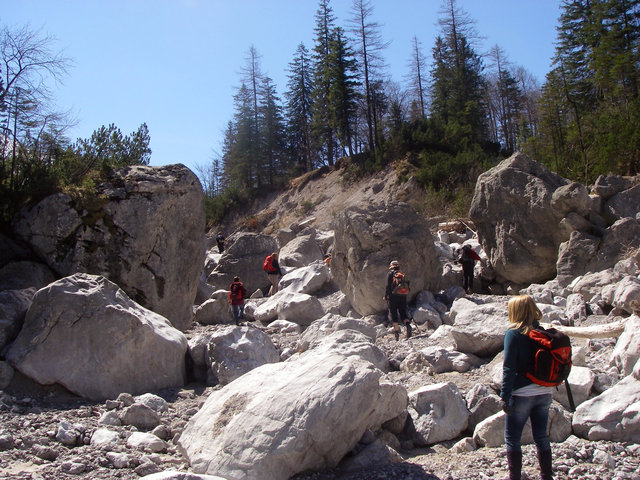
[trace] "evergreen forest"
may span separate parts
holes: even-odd
[[[221,220],[229,209],[243,204],[262,194],[285,187],[290,179],[323,167],[344,166],[345,180],[401,164],[426,188],[450,200],[469,194],[478,175],[516,151],[521,151],[563,176],[589,185],[601,174],[636,175],[640,169],[640,0],[562,0],[554,59],[542,84],[523,66],[513,63],[499,44],[487,52],[478,51],[475,23],[455,0],[442,0],[438,21],[439,30],[433,45],[424,46],[416,37],[407,48],[408,70],[402,86],[386,75],[384,52],[387,44],[376,21],[373,0],[352,0],[351,17],[339,23],[328,0],[317,0],[313,45],[298,44],[288,65],[286,86],[278,86],[261,67],[259,50],[249,45],[234,97],[234,115],[228,121],[220,154],[198,172],[205,192],[208,219],[212,224]],[[79,194],[87,192],[114,167],[149,163],[151,155],[147,125],[126,136],[114,125],[98,127],[90,138],[70,142],[65,135],[69,117],[51,108],[53,95],[38,78],[66,76],[71,61],[54,50],[52,39],[25,29],[2,28],[0,35],[0,200],[2,221],[7,222],[18,207],[56,190]]]

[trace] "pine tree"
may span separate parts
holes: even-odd
[[[330,113],[329,122],[331,129],[335,131],[343,153],[348,153],[351,157],[354,153],[353,146],[353,136],[354,132],[353,123],[355,113],[357,106],[357,98],[355,74],[357,64],[352,52],[348,46],[342,29],[338,27],[334,31],[329,44],[328,69],[329,79],[329,85],[328,104]]]
[[[266,75],[263,79],[260,91],[259,118],[260,148],[260,157],[262,161],[262,167],[258,175],[266,174],[269,186],[273,186],[281,182],[284,177],[288,172],[288,163],[286,157],[286,145],[284,123],[281,107],[273,81]]]
[[[314,147],[320,154],[325,156],[327,165],[333,165],[335,156],[335,134],[330,119],[331,115],[328,98],[331,86],[331,79],[329,57],[329,47],[332,33],[334,29],[335,18],[328,0],[320,0],[318,10],[316,14],[316,24],[315,28],[316,38],[313,53],[313,95],[312,130]]]
[[[482,75],[483,67],[480,56],[476,54],[470,43],[474,33],[467,15],[458,8],[455,0],[445,0],[440,22],[442,29],[441,35],[437,37],[433,52],[434,63],[432,68],[431,103],[432,114],[455,132],[458,138],[469,136],[471,141],[482,142],[486,137],[484,94],[485,87]]]
[[[302,42],[297,48],[293,61],[289,64],[288,91],[284,94],[287,100],[286,109],[288,140],[291,155],[298,160],[297,171],[309,171],[313,169],[315,164],[312,149],[311,127],[312,111],[312,70],[308,52]]]

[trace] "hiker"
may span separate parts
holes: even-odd
[[[531,420],[531,426],[541,472],[541,480],[552,480],[552,458],[550,442],[547,433],[549,410],[552,400],[552,387],[546,387],[533,382],[527,378],[526,373],[534,362],[536,346],[528,337],[528,332],[539,326],[542,315],[532,298],[526,294],[512,298],[508,303],[508,317],[510,325],[504,336],[504,352],[502,385],[500,394],[503,410],[506,414],[505,428],[504,432],[510,480],[520,480],[522,464],[521,435],[528,418]]]
[[[330,267],[330,264],[332,256],[331,253],[328,253],[324,255],[324,262],[327,267]]]
[[[405,325],[407,338],[410,338],[412,333],[409,319],[407,313],[408,280],[404,279],[404,275],[400,270],[400,263],[394,259],[389,266],[386,282],[385,295],[383,299],[387,302],[388,308],[391,314],[395,338],[399,341],[400,329],[398,322],[398,317]]]
[[[266,272],[271,285],[267,296],[271,296],[278,291],[278,286],[279,280],[282,275],[280,267],[278,263],[278,254],[275,252],[270,255],[266,257],[263,266],[264,271]]]
[[[216,237],[216,241],[219,252],[219,253],[223,253],[225,244],[225,238],[222,232],[218,232],[217,236]]]
[[[236,325],[239,325],[239,320],[244,318],[244,300],[247,293],[246,289],[238,276],[235,276],[229,288],[229,302],[232,308],[234,320]]]
[[[463,287],[467,293],[471,293],[473,288],[474,269],[475,261],[481,261],[481,258],[477,254],[471,247],[470,245],[464,245],[460,256],[459,261],[463,268]]]

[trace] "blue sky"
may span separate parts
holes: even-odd
[[[232,97],[240,83],[240,73],[252,44],[261,56],[262,71],[273,79],[282,98],[286,88],[287,70],[299,42],[312,49],[314,36],[314,16],[319,4],[314,0],[0,0],[0,25],[11,27],[28,26],[57,38],[55,47],[74,60],[65,83],[54,88],[58,110],[71,110],[78,122],[69,132],[70,139],[87,138],[96,128],[113,123],[128,135],[146,121],[151,135],[152,165],[183,163],[193,169],[206,164],[220,151],[224,130],[233,113]],[[475,27],[480,36],[477,52],[484,53],[497,44],[503,49],[512,63],[524,66],[543,83],[553,55],[561,0],[459,0],[458,4],[476,21]],[[434,39],[440,28],[437,23],[441,0],[373,0],[374,18],[380,25],[383,39],[391,43],[384,53],[390,77],[401,84],[407,74],[413,36],[417,36],[429,61]],[[346,28],[350,15],[352,0],[330,0],[338,25]]]

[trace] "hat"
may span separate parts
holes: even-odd
[[[389,268],[393,268],[401,266],[397,260],[394,260],[390,262]]]

